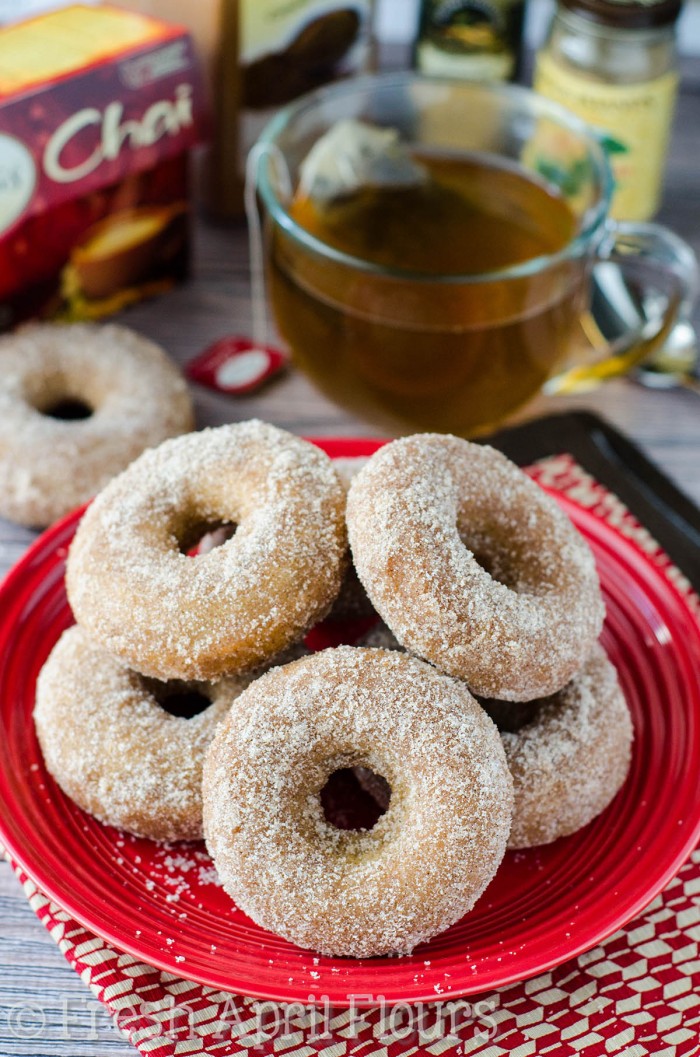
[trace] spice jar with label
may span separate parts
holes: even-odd
[[[534,87],[540,93],[560,103],[600,130],[613,170],[615,185],[611,214],[619,219],[646,220],[655,214],[659,204],[665,162],[678,85],[675,26],[680,10],[680,0],[647,0],[638,3],[625,0],[560,0],[547,41],[536,60]]]

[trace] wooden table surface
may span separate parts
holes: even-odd
[[[0,863],[0,1057],[89,1057],[135,1053],[116,1031],[108,1015],[67,964],[31,911],[7,863]],[[197,230],[195,272],[190,283],[155,302],[138,306],[127,314],[126,322],[162,343],[181,364],[214,339],[228,333],[249,333],[251,323],[245,234],[242,229],[219,229],[200,224]],[[529,409],[532,414],[580,407],[593,409],[635,439],[670,477],[695,500],[700,502],[700,397],[688,391],[649,391],[633,381],[621,379],[582,397],[540,400]],[[234,401],[197,388],[195,396],[199,425],[216,424],[257,416],[298,433],[309,435],[373,435],[378,431],[331,405],[298,374],[289,373],[255,396]],[[697,72],[684,83],[671,149],[664,208],[658,219],[683,235],[700,252],[700,76]],[[0,575],[18,559],[36,534],[0,521]],[[700,329],[700,309],[695,311],[695,323]]]

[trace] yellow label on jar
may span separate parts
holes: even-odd
[[[534,86],[539,93],[561,104],[599,131],[613,170],[616,185],[610,215],[622,219],[646,220],[657,211],[678,83],[678,75],[674,71],[642,83],[617,85],[592,81],[564,66],[545,50],[538,57],[535,73]]]

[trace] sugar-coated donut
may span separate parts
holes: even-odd
[[[589,547],[557,504],[518,468],[496,450],[447,435],[423,434],[397,440],[380,449],[352,481],[347,501],[347,523],[354,565],[374,606],[402,645],[448,674],[465,680],[475,694],[511,700],[527,700],[548,695],[562,688],[584,662],[602,626],[604,611],[594,560]]]
[[[549,843],[586,825],[606,808],[625,781],[630,763],[633,734],[631,717],[614,668],[602,648],[596,644],[583,668],[564,689],[538,704],[535,714],[516,730],[502,730],[501,736],[514,784],[514,811],[509,848],[523,848]],[[502,707],[497,711],[486,700],[483,705],[501,725],[518,726],[522,719],[516,714],[514,723],[509,723]],[[511,705],[518,711],[523,706]]]
[[[346,563],[345,494],[329,458],[315,446],[274,427],[253,420],[174,438],[145,453],[108,485],[85,514],[70,549],[66,578],[68,597],[77,620],[96,641],[137,671],[161,679],[213,679],[261,664],[296,641],[327,612],[337,594]],[[207,553],[189,558],[186,553],[207,528],[222,522],[238,526],[233,537]]]
[[[93,643],[77,625],[63,633],[39,674],[34,719],[46,766],[63,791],[85,810],[106,823],[137,835],[159,840],[198,839],[202,836],[201,776],[204,755],[217,725],[253,676],[223,680],[217,684],[160,684],[138,675]],[[212,703],[190,719],[167,711],[169,695],[196,692]]]
[[[514,782],[514,809],[509,848],[523,848],[549,843],[586,825],[606,808],[624,782],[629,767],[633,734],[631,717],[614,668],[600,645],[596,644],[583,667],[564,688],[546,699],[517,702],[481,698],[477,699],[500,730],[508,763]],[[368,769],[359,767],[354,770],[359,784],[384,809],[388,803],[386,784]],[[380,622],[361,638],[359,645],[392,650],[403,650],[387,626]]]
[[[300,945],[331,955],[361,957],[407,951],[450,926],[472,908],[496,871],[506,848],[512,809],[511,781],[497,729],[464,686],[408,655],[346,646],[327,650],[269,672],[250,685],[219,728],[206,757],[203,784],[205,838],[225,889],[243,911],[264,927]],[[388,809],[371,830],[338,830],[325,819],[320,793],[334,771],[365,766],[388,781],[392,791]]]
[[[123,326],[84,324],[66,325],[36,324],[0,338],[0,515],[26,525],[46,525],[87,501],[146,448],[193,428],[192,408],[184,378],[157,345]]]

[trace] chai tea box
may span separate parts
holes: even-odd
[[[32,317],[68,320],[97,318],[163,290],[186,274],[188,259],[188,151],[201,137],[206,121],[203,85],[190,37],[182,28],[109,6],[74,5],[0,30],[0,330]]]

